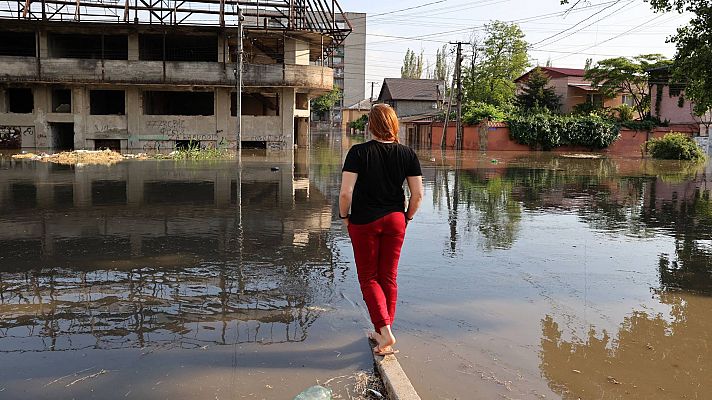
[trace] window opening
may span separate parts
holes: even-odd
[[[70,89],[52,89],[52,112],[59,113],[70,113],[72,110],[72,94]]]
[[[214,115],[214,92],[190,92],[168,91],[148,91],[143,94],[144,115],[174,115],[197,116],[209,116]]]
[[[122,90],[90,90],[90,115],[125,115],[125,92]]]
[[[7,108],[8,112],[13,113],[33,113],[34,101],[32,89],[28,88],[10,88],[6,90]]]

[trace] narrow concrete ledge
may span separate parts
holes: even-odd
[[[394,355],[378,356],[374,354],[374,360],[390,397],[393,400],[421,400],[399,363],[397,359]]]

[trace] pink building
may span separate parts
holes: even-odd
[[[686,99],[684,93],[685,84],[681,84],[671,83],[671,76],[669,67],[663,67],[659,68],[648,70],[651,96],[651,115],[664,121],[668,121],[672,125],[691,125],[700,126],[700,135],[706,136],[704,124],[701,124],[702,121],[712,121],[712,115],[709,114],[701,118],[694,115],[693,111],[694,103]]]
[[[651,115],[662,120],[666,120],[673,124],[694,124],[698,123],[693,114],[693,103],[685,99],[684,94],[684,85],[670,83],[671,77],[669,67],[662,67],[648,70],[651,96]]]
[[[588,102],[592,104],[601,105],[605,107],[616,107],[624,103],[632,106],[632,99],[626,95],[620,95],[613,99],[605,98],[598,89],[592,87],[591,82],[584,79],[585,69],[545,67],[538,67],[550,77],[550,85],[561,98],[561,112],[566,113],[572,112],[575,106],[581,104]],[[520,77],[515,80],[518,93],[525,87],[532,69]]]

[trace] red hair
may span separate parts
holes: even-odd
[[[399,124],[397,115],[393,109],[387,104],[375,104],[372,108],[369,114],[368,121],[369,131],[377,138],[384,141],[393,141],[397,143],[399,142],[398,131],[399,133]]]

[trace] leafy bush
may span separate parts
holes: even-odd
[[[368,115],[366,114],[364,115],[363,115],[359,118],[355,120],[350,122],[348,126],[358,131],[365,131],[367,122],[368,122]]]
[[[506,112],[498,108],[494,105],[480,102],[466,105],[463,115],[464,124],[471,125],[479,124],[483,119],[487,118],[493,121],[503,121],[506,117]]]
[[[656,117],[649,117],[643,120],[637,120],[625,121],[621,123],[621,126],[632,130],[643,131],[652,131],[656,127],[669,125],[669,121],[662,121]]]
[[[684,160],[703,161],[705,157],[704,153],[700,147],[689,137],[681,133],[676,133],[672,132],[667,134],[663,137],[650,140],[647,145],[649,154],[654,158],[658,159],[679,160]]]
[[[433,118],[434,121],[439,122],[444,122],[446,113],[445,111],[441,111],[434,117]],[[449,123],[455,122],[457,118],[457,114],[456,111],[452,110],[451,111],[450,115],[448,119]]]
[[[535,115],[524,115],[510,118],[508,122],[510,130],[510,136],[519,143],[548,150],[565,145],[577,145],[597,149],[608,147],[619,135],[619,128],[615,123],[595,115],[582,116],[578,115],[566,115],[537,114]]]
[[[632,107],[626,104],[621,104],[621,105],[615,108],[615,110],[617,113],[617,117],[618,121],[622,122],[631,121],[633,120],[635,111]]]

